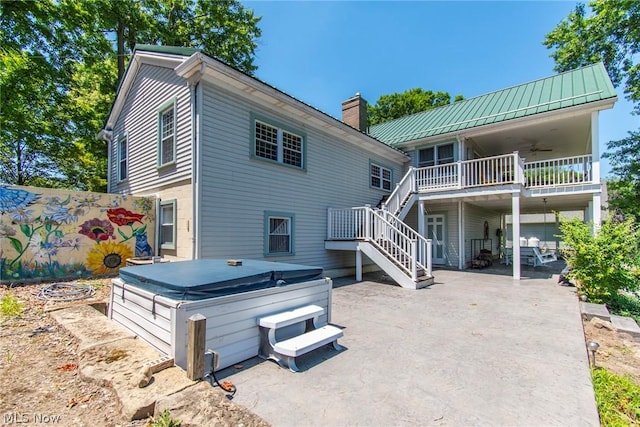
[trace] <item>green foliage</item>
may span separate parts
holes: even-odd
[[[252,73],[257,69],[253,62],[257,39],[262,34],[257,25],[260,19],[237,1],[179,0],[16,0],[0,2],[0,95],[0,182],[12,184],[100,191],[106,190],[107,154],[105,143],[95,139],[107,116],[120,78],[124,71],[126,58],[132,51],[136,43],[187,46],[199,48],[248,73]]]
[[[562,219],[560,223],[561,237],[569,249],[565,251],[565,258],[572,269],[568,277],[576,280],[580,292],[588,297],[590,301],[598,303],[610,303],[618,294],[619,290],[625,289],[631,291],[639,289],[640,269],[640,235],[634,223],[633,218],[620,222],[612,218],[603,223],[600,229],[594,237],[591,231],[591,226],[575,218],[569,221]]]
[[[632,317],[640,325],[640,297],[636,295],[627,293],[621,293],[614,296],[609,303],[606,304],[611,313],[627,317]]]
[[[555,69],[562,72],[602,60],[615,87],[623,86],[626,98],[635,104],[635,113],[640,114],[640,2],[636,0],[595,0],[588,3],[590,14],[584,4],[578,4],[573,12],[554,29],[547,34],[543,43],[550,49],[555,49],[551,55],[556,64]],[[602,156],[610,159],[614,177],[609,186],[611,193],[609,199],[610,206],[626,214],[636,215],[640,210],[640,131],[630,131],[628,137],[618,141],[610,141],[607,146],[609,151]]]
[[[610,162],[612,172],[617,178],[608,182],[609,204],[612,209],[616,209],[627,215],[637,215],[640,211],[640,132],[634,132],[630,131],[628,137],[618,141],[611,141],[607,144],[608,152],[602,156],[608,158]]]
[[[8,293],[1,298],[0,299],[0,313],[3,317],[8,318],[20,317],[24,310],[23,304],[11,293]]]
[[[640,3],[636,0],[595,0],[588,3],[593,13],[588,14],[584,4],[578,4],[572,13],[547,35],[543,43],[549,48],[555,48],[551,55],[556,64],[555,69],[561,72],[600,61],[604,63],[615,87],[624,83],[628,99],[636,103],[640,101],[640,59],[637,54],[640,50]],[[635,108],[639,111],[640,105]]]
[[[157,420],[154,419],[150,426],[155,427],[179,427],[181,424],[181,420],[175,420],[172,418],[168,409],[165,409],[159,416]]]
[[[603,368],[592,369],[592,377],[597,405],[600,417],[601,426],[623,426],[638,425],[640,422],[640,385],[633,382],[632,378],[626,377],[618,376]]]
[[[368,106],[368,125],[375,125],[412,114],[424,111],[440,106],[446,105],[451,103],[451,96],[446,92],[434,92],[430,90],[424,90],[420,88],[414,88],[401,93],[396,93],[388,95],[383,95],[376,101],[375,105]],[[455,102],[465,99],[460,95],[455,96]]]

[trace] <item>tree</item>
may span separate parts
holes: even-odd
[[[257,25],[260,19],[235,0],[214,1],[202,0],[19,0],[0,1],[0,182],[22,185],[31,185],[101,191],[106,188],[106,148],[104,142],[95,140],[94,136],[101,128],[106,118],[119,81],[125,71],[125,61],[137,43],[185,46],[199,48],[241,70],[251,74],[257,69],[253,62],[256,40],[262,34]]]
[[[424,111],[440,106],[446,105],[451,103],[451,96],[446,92],[434,92],[430,90],[424,90],[420,88],[414,88],[401,93],[395,93],[388,95],[383,95],[376,101],[375,105],[368,106],[368,121],[369,125],[375,125],[412,114]],[[465,99],[460,95],[455,96],[455,102]]]
[[[592,13],[588,15],[584,4],[578,4],[573,12],[547,35],[543,43],[550,49],[555,49],[551,55],[556,63],[555,70],[561,72],[600,61],[604,63],[613,83],[617,87],[622,86],[627,99],[635,103],[634,114],[640,114],[640,3],[636,0],[594,0],[588,4]],[[640,191],[640,131],[630,131],[628,137],[618,141],[612,141],[607,144],[608,151],[602,156],[611,159],[613,178],[610,184],[612,191],[609,202],[611,207],[619,209],[628,214],[637,214],[640,210],[640,201],[638,195]]]

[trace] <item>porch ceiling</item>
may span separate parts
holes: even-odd
[[[476,146],[481,156],[492,156],[517,151],[525,161],[535,161],[573,156],[591,153],[591,113],[585,111],[558,117],[550,117],[544,120],[534,122],[530,122],[525,125],[500,129],[496,129],[490,133],[472,135],[466,139]]]
[[[588,193],[581,194],[567,194],[556,196],[550,196],[546,197],[547,202],[546,207],[543,201],[544,197],[520,197],[520,208],[521,214],[540,213],[556,211],[567,211],[584,210],[592,199],[592,194]],[[434,200],[425,200],[425,205],[432,210],[438,207],[462,200],[466,203],[503,214],[511,214],[512,208],[512,199],[511,194],[492,194],[487,195],[467,197],[460,199]]]

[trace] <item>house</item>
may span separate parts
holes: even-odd
[[[109,144],[108,192],[158,197],[158,253],[173,259],[222,258],[253,258],[322,266],[328,276],[342,276],[356,270],[356,277],[377,265],[404,287],[415,288],[432,282],[432,263],[466,269],[481,245],[496,253],[504,239],[505,215],[513,215],[512,236],[520,236],[519,213],[542,213],[542,198],[547,198],[549,210],[589,210],[598,224],[601,192],[598,145],[598,111],[612,107],[617,97],[602,63],[470,99],[368,128],[366,124],[366,101],[358,94],[344,102],[342,122],[283,92],[194,49],[143,45],[136,47],[101,135]],[[513,278],[520,278],[520,263],[514,263]]]

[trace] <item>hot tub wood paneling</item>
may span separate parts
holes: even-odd
[[[330,320],[332,280],[326,278],[278,287],[274,287],[202,300],[192,301],[176,301],[124,283],[119,279],[113,279],[110,312],[110,317],[123,325],[163,353],[174,357],[176,365],[186,369],[187,333],[187,319],[198,312],[207,318],[206,348],[217,351],[220,355],[219,370],[258,355],[259,343],[259,332],[256,318],[310,304],[315,304],[325,309],[325,314],[319,321],[327,324]],[[302,332],[303,325],[296,325],[280,333],[294,335]]]

